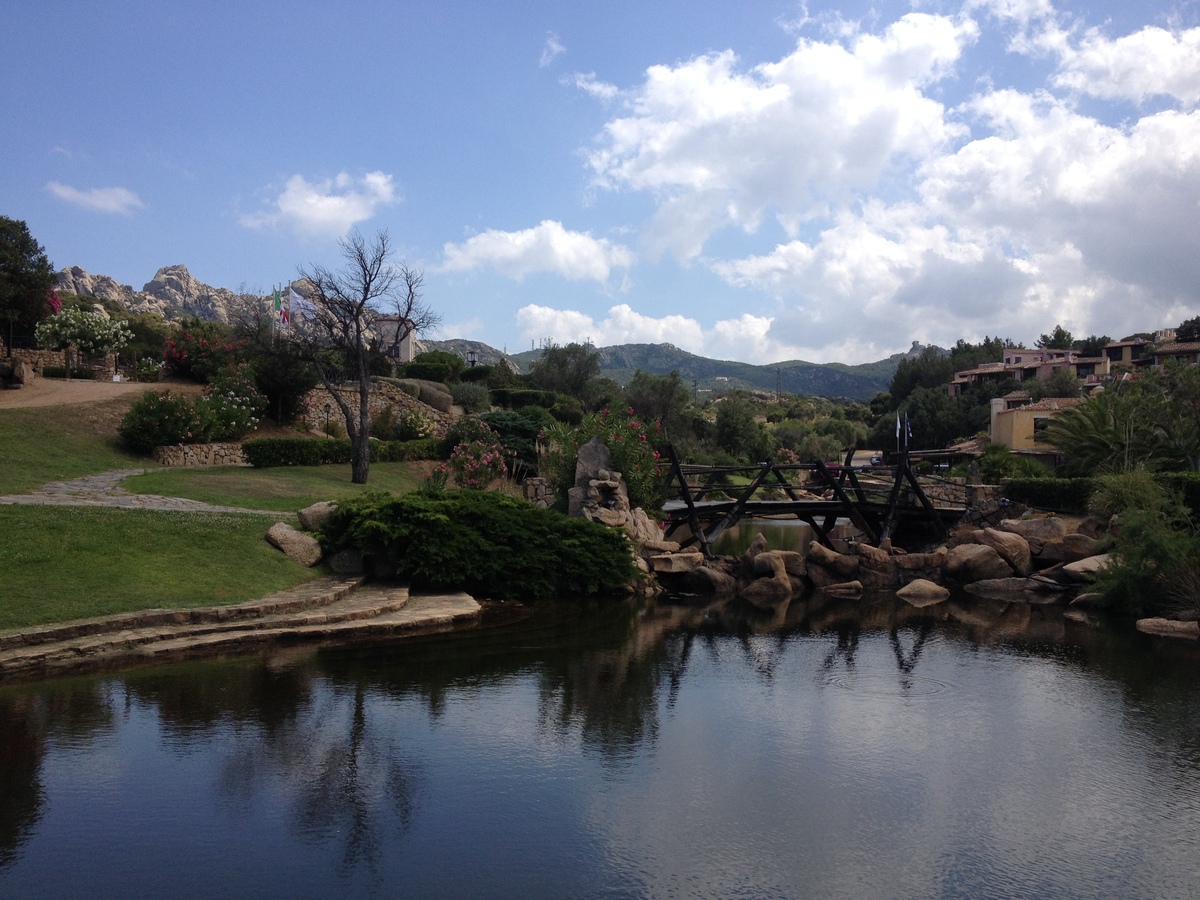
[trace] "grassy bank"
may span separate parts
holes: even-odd
[[[352,485],[349,465],[274,468],[268,469],[224,468],[165,469],[124,479],[123,487],[130,492],[180,497],[221,505],[253,509],[298,510],[319,501],[355,496],[368,491],[386,491],[397,494],[407,493],[419,486],[431,463],[372,463],[368,485]]]
[[[0,410],[0,494],[25,493],[51,481],[67,479],[114,469],[153,465],[150,461],[134,457],[120,450],[115,441],[115,424],[128,406],[128,401],[117,399],[107,403]]]
[[[0,630],[157,607],[182,608],[233,603],[258,598],[313,578],[315,574],[268,545],[263,537],[273,520],[257,516],[165,512],[83,507],[28,507],[0,506],[0,570],[4,587],[0,596]]]

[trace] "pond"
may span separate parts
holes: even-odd
[[[451,634],[318,651],[290,647],[263,655],[0,688],[0,897],[296,897],[373,896],[504,897],[1195,897],[1200,880],[1200,651],[1195,645],[1077,621],[1059,609],[957,598],[920,611],[886,596],[853,603],[808,598],[768,618],[729,604],[707,607],[617,603],[492,609],[477,628]]]

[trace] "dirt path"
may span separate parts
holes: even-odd
[[[100,402],[131,393],[138,393],[153,389],[155,385],[145,383],[78,380],[67,381],[59,379],[34,378],[20,389],[0,389],[0,409],[50,406]]]

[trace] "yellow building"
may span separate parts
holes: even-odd
[[[1041,433],[1052,418],[1060,412],[1083,402],[1082,398],[1049,398],[1009,408],[1006,398],[998,398],[992,401],[990,436],[992,443],[1001,444],[1014,451],[1054,454],[1056,449],[1040,440]]]

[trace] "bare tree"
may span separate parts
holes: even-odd
[[[393,251],[387,231],[379,231],[370,245],[357,231],[339,242],[346,265],[337,273],[318,265],[299,269],[300,277],[307,283],[310,307],[300,314],[293,332],[305,348],[343,416],[352,447],[352,483],[367,483],[370,462],[369,435],[370,354],[373,344],[380,340],[379,323],[383,317],[395,318],[396,330],[385,337],[388,348],[397,347],[412,333],[434,328],[442,319],[421,301],[422,273],[391,262]],[[345,379],[357,384],[358,403],[355,411],[336,388]]]

